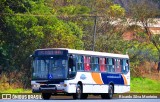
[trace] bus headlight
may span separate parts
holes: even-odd
[[[40,87],[40,84],[33,84],[32,87],[32,89],[36,89]]]
[[[62,85],[65,87],[67,87],[67,84]]]

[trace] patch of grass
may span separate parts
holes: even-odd
[[[136,93],[160,93],[160,89],[159,84],[160,86],[160,81],[157,81],[146,78],[131,78],[131,91],[129,92]]]
[[[19,88],[16,89],[11,88],[4,90],[0,90],[0,93],[31,93],[33,92],[29,89],[25,89]]]
[[[31,89],[25,89],[16,87],[13,85],[9,85],[8,83],[4,83],[0,82],[0,93],[32,93]]]

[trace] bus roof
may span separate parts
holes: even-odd
[[[44,49],[36,49],[39,50],[68,50],[68,53],[75,54],[82,54],[80,55],[84,54],[82,55],[88,55],[101,56],[113,57],[120,58],[129,58],[129,56],[128,55],[118,54],[111,53],[101,52],[94,51],[80,50],[65,48],[46,48]]]

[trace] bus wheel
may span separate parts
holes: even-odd
[[[46,100],[50,99],[51,95],[51,93],[42,93],[42,97],[45,101]]]
[[[82,99],[82,89],[81,85],[77,84],[76,88],[76,92],[77,93],[73,94],[73,99]]]
[[[87,99],[88,97],[88,93],[87,95],[86,93],[82,95],[82,99]]]
[[[113,86],[111,85],[109,85],[108,93],[103,94],[101,95],[102,99],[112,99],[113,97],[114,89],[113,91]]]

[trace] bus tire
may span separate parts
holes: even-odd
[[[113,97],[114,90],[113,89],[113,85],[109,85],[108,92],[109,93],[101,94],[101,98],[104,99],[112,99]]]
[[[82,86],[79,84],[77,84],[76,88],[76,92],[77,93],[73,94],[73,99],[82,99]]]
[[[82,93],[82,99],[87,99],[88,98],[88,94],[84,93],[83,95]]]
[[[42,98],[45,100],[49,100],[51,96],[51,93],[42,93]]]

